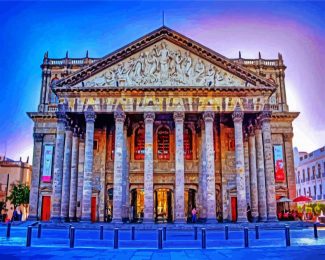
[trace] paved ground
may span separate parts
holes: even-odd
[[[194,227],[188,226],[184,229],[175,228],[175,226],[167,226],[166,239],[163,243],[163,250],[157,250],[157,228],[148,228],[142,229],[141,226],[136,226],[135,240],[131,240],[131,225],[124,226],[119,231],[119,249],[113,249],[113,239],[114,235],[113,226],[104,226],[104,240],[99,240],[99,226],[94,225],[91,229],[84,226],[75,224],[75,248],[69,248],[69,233],[68,224],[57,226],[43,225],[41,238],[37,238],[37,226],[33,226],[32,241],[32,248],[26,248],[26,225],[12,226],[10,238],[6,238],[6,226],[0,226],[0,259],[7,257],[11,259],[21,259],[24,255],[32,259],[83,258],[106,259],[220,259],[228,258],[239,259],[277,259],[281,258],[288,259],[325,259],[325,227],[318,227],[318,239],[314,238],[313,228],[299,228],[292,226],[290,231],[291,247],[286,247],[285,240],[285,233],[282,225],[265,228],[260,227],[260,238],[256,239],[254,224],[249,227],[249,248],[244,248],[244,235],[243,228],[238,225],[229,225],[229,240],[225,239],[224,226],[206,226],[207,249],[202,250],[201,231],[199,226],[197,240],[194,239]]]

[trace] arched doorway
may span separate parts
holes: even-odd
[[[111,188],[107,190],[107,196],[106,213],[106,220],[107,222],[111,222],[113,214],[113,188]]]
[[[144,193],[143,189],[139,189],[135,188],[131,190],[131,221],[134,222],[142,222],[144,214]]]
[[[157,223],[161,223],[172,222],[173,220],[173,193],[170,189],[166,188],[160,188],[155,190],[154,194],[155,208],[154,210],[155,214],[155,220]]]
[[[187,219],[187,222],[191,222],[192,218],[192,213],[191,213],[193,208],[195,207],[196,209],[196,191],[197,190],[189,188],[191,189],[185,190],[185,215]]]

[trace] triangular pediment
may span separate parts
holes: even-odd
[[[97,62],[79,71],[72,74],[57,82],[54,88],[71,87],[83,88],[102,87],[116,88],[121,87],[163,87],[165,86],[172,87],[186,86],[193,87],[266,87],[272,89],[275,87],[272,83],[237,64],[233,62],[221,55],[166,27],[163,27],[155,31],[106,56]]]

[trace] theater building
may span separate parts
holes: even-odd
[[[193,207],[198,209],[200,219],[210,223],[221,221],[247,222],[247,203],[251,207],[253,220],[268,221],[276,220],[277,199],[284,196],[293,199],[296,194],[292,142],[292,122],[299,114],[288,110],[285,87],[285,67],[281,54],[275,59],[246,59],[242,58],[230,59],[164,26],[101,58],[75,58],[54,59],[45,54],[42,66],[42,81],[38,111],[27,113],[34,122],[34,142],[33,171],[30,202],[30,218],[57,221],[112,221],[117,223],[123,221],[164,222],[185,223]]]

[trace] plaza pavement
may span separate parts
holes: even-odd
[[[221,259],[229,258],[234,259],[280,259],[325,259],[325,227],[318,227],[318,239],[314,239],[314,231],[310,224],[302,223],[291,223],[290,235],[291,241],[291,247],[286,247],[285,239],[284,223],[259,224],[259,239],[256,239],[255,224],[228,224],[229,230],[229,239],[225,240],[225,224],[209,225],[183,225],[179,226],[173,225],[135,225],[125,224],[119,225],[119,249],[113,249],[114,225],[110,224],[99,224],[71,223],[75,228],[75,248],[69,248],[69,224],[65,223],[61,224],[43,223],[41,238],[37,238],[37,224],[33,227],[31,247],[26,248],[26,236],[27,226],[33,223],[24,223],[20,224],[13,224],[10,238],[6,238],[6,225],[0,226],[0,259],[29,259],[57,259],[61,258],[68,259],[72,258],[115,259]],[[163,249],[157,249],[157,227],[166,227],[166,239],[163,243]],[[205,227],[207,236],[207,249],[202,249],[201,232],[201,227]],[[249,227],[249,248],[244,248],[244,237],[243,226]],[[99,225],[104,226],[104,239],[100,240]],[[131,226],[135,226],[135,240],[131,240]],[[197,240],[194,239],[194,226],[198,226],[198,235]]]

